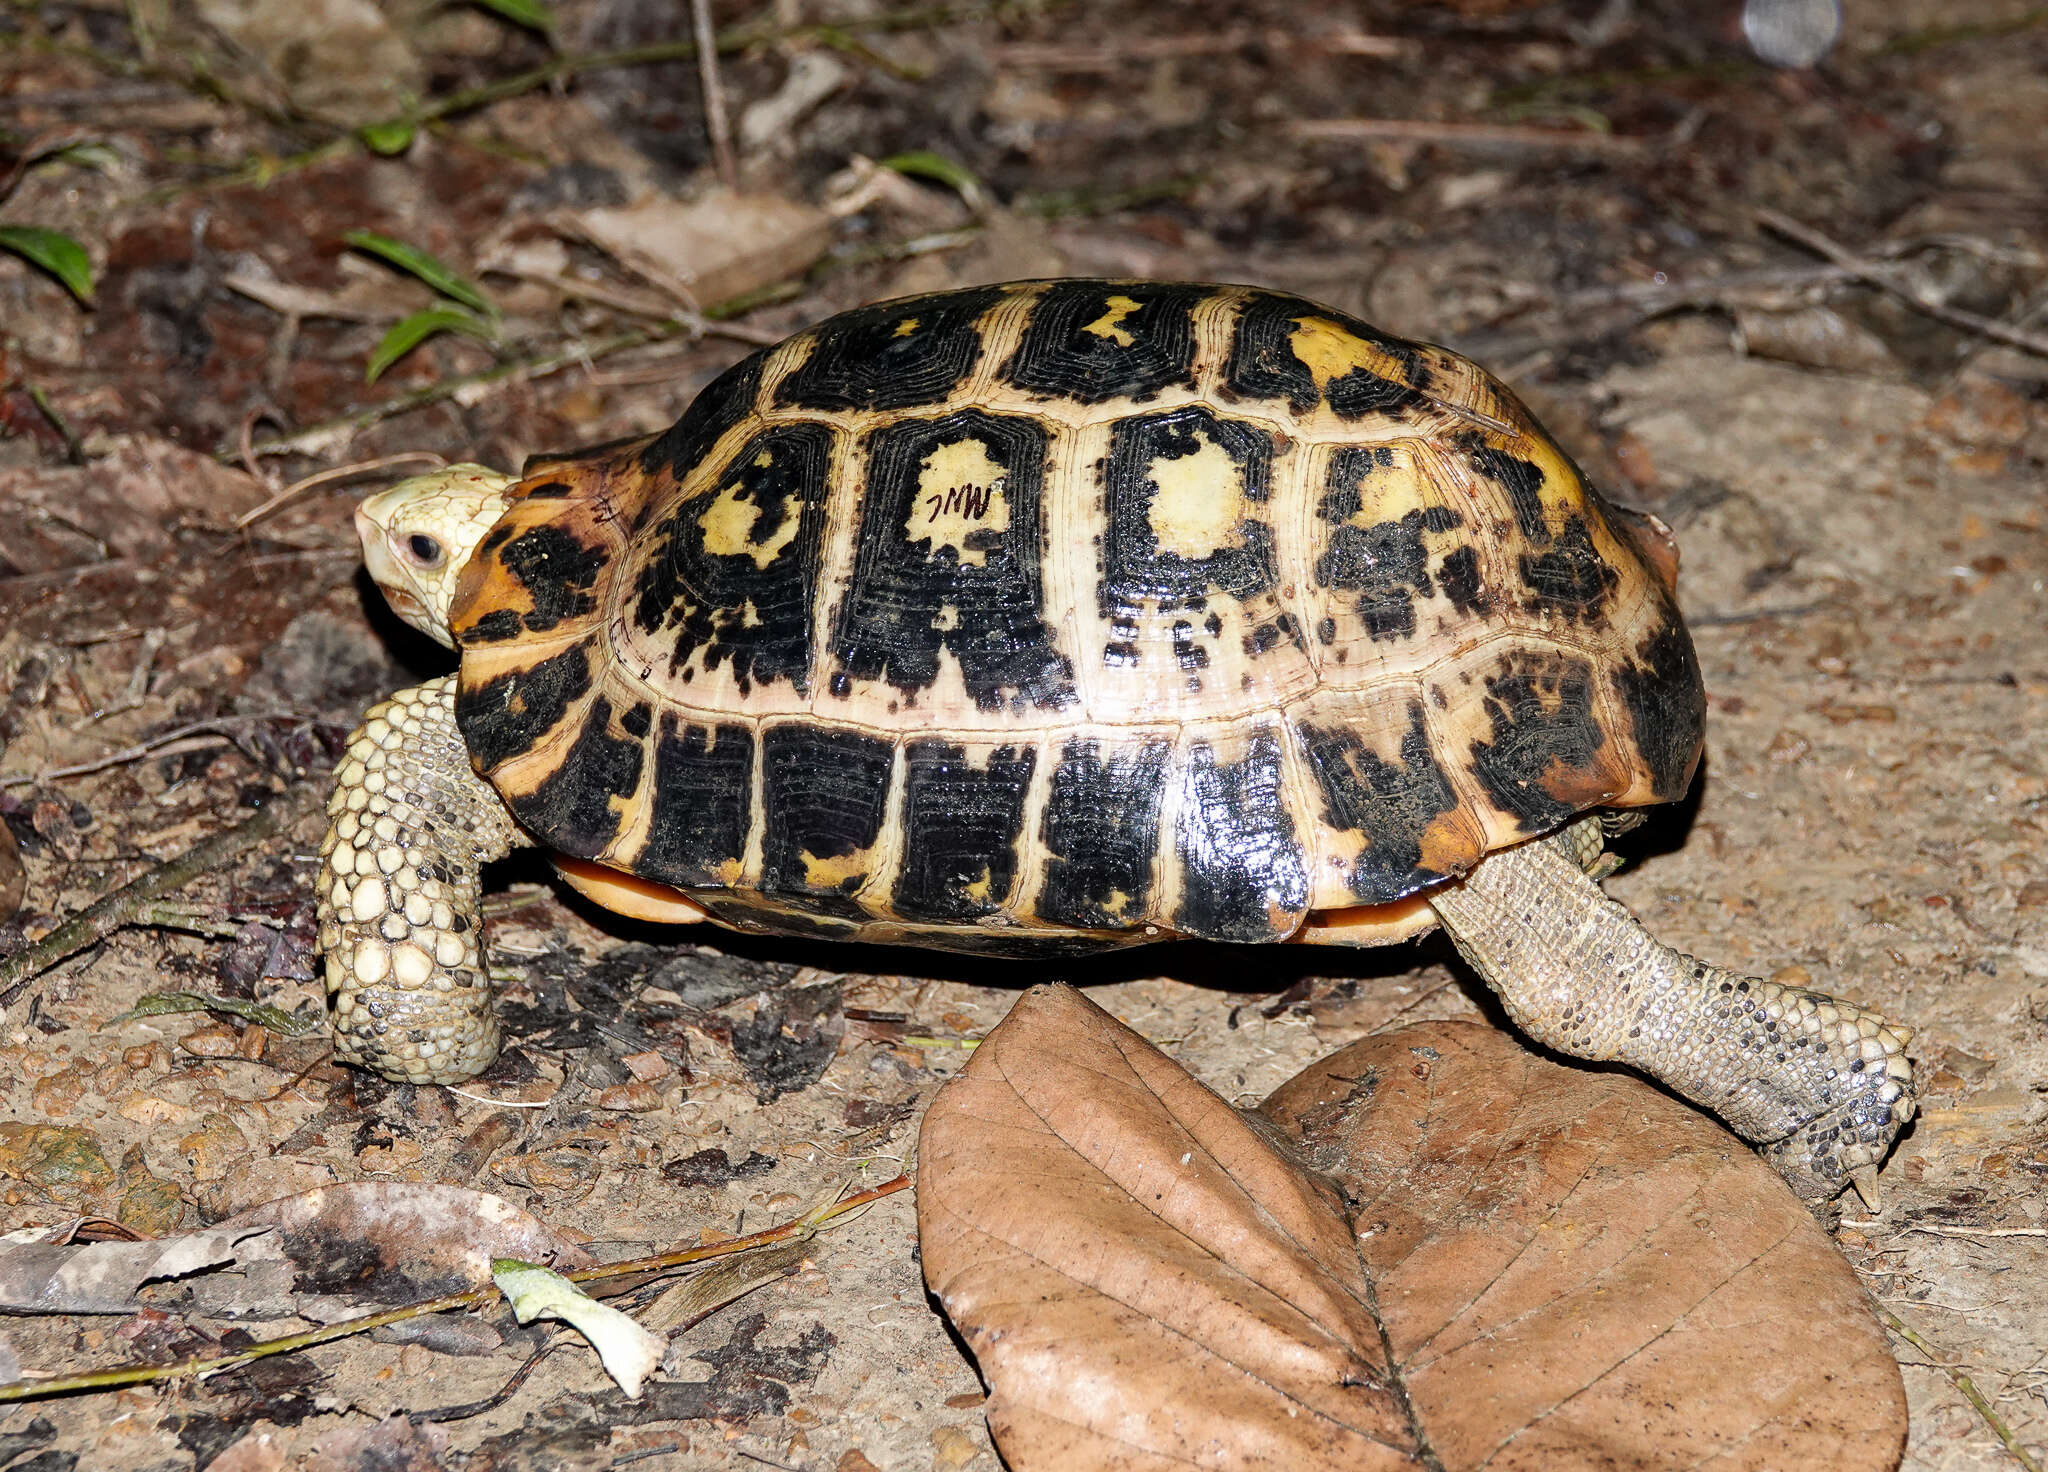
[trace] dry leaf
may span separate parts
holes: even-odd
[[[812,206],[776,195],[744,194],[717,188],[690,202],[654,196],[623,207],[558,212],[555,223],[610,255],[688,307],[709,308],[799,275],[820,259],[830,242],[831,216]]]
[[[259,1255],[261,1245],[248,1242],[268,1230],[262,1226],[240,1225],[203,1230],[160,1241],[75,1243],[37,1241],[38,1232],[19,1234],[0,1245],[0,1310],[13,1314],[84,1314],[133,1312],[139,1305],[137,1294],[146,1283],[170,1281]]]
[[[995,1439],[1013,1469],[1666,1467],[1884,1469],[1897,1466],[1906,1422],[1899,1374],[1852,1270],[1773,1172],[1717,1125],[1632,1078],[1552,1065],[1483,1026],[1438,1023],[1365,1040],[1298,1076],[1254,1116],[1240,1115],[1131,1031],[1067,988],[1029,992],[930,1109],[920,1144],[919,1215],[926,1277],[980,1358]],[[1293,1161],[1298,1152],[1342,1182],[1342,1193]]]
[[[198,15],[236,47],[304,113],[349,127],[376,122],[401,112],[425,90],[426,75],[422,61],[374,0],[312,0],[284,6],[265,0],[197,0]]]

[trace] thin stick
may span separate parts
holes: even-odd
[[[211,1375],[270,1355],[291,1352],[427,1314],[486,1305],[502,1296],[494,1284],[252,1345],[232,1354],[160,1365],[132,1366],[40,1381],[0,1386],[0,1403],[41,1398],[52,1395]],[[672,1268],[810,1234],[834,1219],[910,1186],[909,1177],[902,1176],[770,1229],[722,1243],[569,1272],[561,1275],[577,1283],[639,1274],[654,1270]]]
[[[1886,266],[1862,257],[1836,241],[1776,211],[1760,208],[1755,216],[1765,228],[1833,262],[1858,279],[1894,295],[1915,310],[1954,327],[2016,347],[2037,356],[2048,357],[2048,337],[2003,321],[1947,305],[1917,291]]]
[[[19,954],[0,961],[0,1007],[12,1001],[16,992],[30,979],[130,922],[145,905],[228,863],[293,824],[315,808],[326,793],[324,783],[296,784],[236,827],[210,837],[101,898]]]
[[[350,435],[384,421],[449,399],[472,389],[545,376],[567,367],[654,342],[668,340],[687,330],[684,324],[677,323],[630,330],[596,342],[575,344],[534,357],[500,364],[478,372],[436,382],[350,414],[254,444],[251,451],[258,456],[292,453],[313,453],[329,441]]]
[[[1938,1351],[1888,1309],[1880,1307],[1879,1312],[1889,1327],[1924,1355],[1934,1366],[1942,1371],[1975,1408],[2019,1464],[2028,1472],[2043,1472],[2041,1465],[2016,1440],[2011,1430],[1977,1388],[1969,1376],[1949,1365]]]
[[[300,494],[321,485],[412,461],[430,461],[437,467],[445,465],[445,458],[431,451],[408,451],[339,466],[307,476],[288,485],[257,507],[237,518],[232,525],[237,532],[272,514]],[[255,448],[252,444],[245,448],[245,455],[253,459]]]
[[[1368,140],[1441,144],[1453,147],[1482,148],[1549,149],[1636,157],[1648,152],[1648,144],[1641,138],[1585,131],[1407,119],[1354,118],[1301,120],[1288,124],[1287,133],[1303,140],[1342,141]]]
[[[738,172],[732,146],[729,123],[718,58],[719,48],[707,0],[692,0],[693,26],[707,128],[717,171],[727,189],[738,189]]]
[[[296,719],[290,712],[273,712],[258,715],[212,718],[178,727],[133,745],[85,762],[48,769],[36,774],[20,775],[0,779],[0,787],[37,783],[94,773],[144,758],[188,737],[208,733],[231,744],[236,740],[228,728],[255,726],[268,721]]]
[[[1967,1238],[1976,1237],[2007,1238],[2048,1237],[2048,1228],[2036,1227],[1984,1227],[1952,1225],[1908,1224],[1907,1230],[1937,1235]]]

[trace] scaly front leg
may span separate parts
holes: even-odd
[[[481,865],[530,840],[514,824],[497,793],[474,772],[454,718],[454,675],[399,692],[371,709],[348,744],[328,807],[330,826],[321,851],[318,915],[338,1056],[396,1081],[454,1083],[477,1075],[497,1057],[500,1035],[482,962],[479,904]]]
[[[1851,1182],[1874,1207],[1877,1166],[1915,1110],[1912,1067],[1904,1052],[1911,1032],[1876,1013],[1819,993],[1731,973],[1663,946],[1588,876],[1599,855],[1599,821],[1592,818],[1547,839],[1490,855],[1460,884],[1430,898],[1453,943],[1502,999],[1512,1019],[1538,1041],[1577,1058],[1619,1061],[1640,1069],[1716,1115],[1765,1154],[1803,1199],[1828,1201]]]

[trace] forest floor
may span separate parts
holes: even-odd
[[[349,510],[358,496],[443,458],[496,464],[661,428],[739,355],[850,305],[945,286],[1060,274],[1244,281],[1298,292],[1477,358],[1507,379],[1607,493],[1669,522],[1710,701],[1707,760],[1687,802],[1653,813],[1609,888],[1673,945],[1763,975],[1794,974],[1914,1024],[1926,1098],[1885,1172],[1882,1212],[1850,1206],[1835,1240],[1900,1325],[1913,1472],[2021,1466],[1996,1431],[2048,1458],[2048,190],[2048,14],[2015,1],[1849,3],[1844,34],[1817,68],[1772,69],[1745,46],[1731,6],[1608,4],[967,3],[889,11],[874,0],[718,4],[720,159],[684,6],[641,0],[556,0],[546,33],[523,5],[339,1],[303,8],[13,0],[0,7],[0,225],[62,232],[90,257],[91,305],[20,253],[0,261],[0,963],[135,875],[266,810],[287,820],[90,947],[12,988],[0,1032],[0,1230],[89,1221],[145,1237],[196,1228],[289,1193],[346,1182],[445,1183],[497,1194],[606,1259],[754,1231],[901,1170],[924,1106],[1025,986],[1072,979],[1233,1102],[1252,1103],[1332,1049],[1391,1023],[1498,1011],[1439,938],[1379,951],[1250,953],[1183,944],[1059,967],[668,932],[612,919],[567,895],[536,858],[494,869],[490,953],[503,974],[511,1054],[469,1092],[392,1086],[329,1061],[308,921],[319,807],[340,740],[372,699],[447,668],[443,652],[397,623],[362,573]],[[697,1398],[622,1402],[581,1345],[557,1348],[497,1400],[546,1329],[356,1337],[205,1380],[48,1401],[0,1413],[0,1453],[58,1468],[994,1467],[974,1366],[923,1291],[907,1191],[818,1236],[802,1267],[688,1330],[676,1363]],[[136,1315],[11,1317],[0,1352],[41,1374],[217,1353],[300,1324],[206,1319],[170,1298]],[[456,273],[440,285],[347,242],[359,230],[411,244]],[[432,309],[443,327],[366,383],[392,324]],[[172,991],[279,1008],[142,1015],[142,998]]]

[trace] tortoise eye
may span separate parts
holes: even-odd
[[[439,564],[443,556],[441,544],[434,538],[425,534],[413,534],[407,539],[406,547],[411,559],[424,568],[431,568]]]

